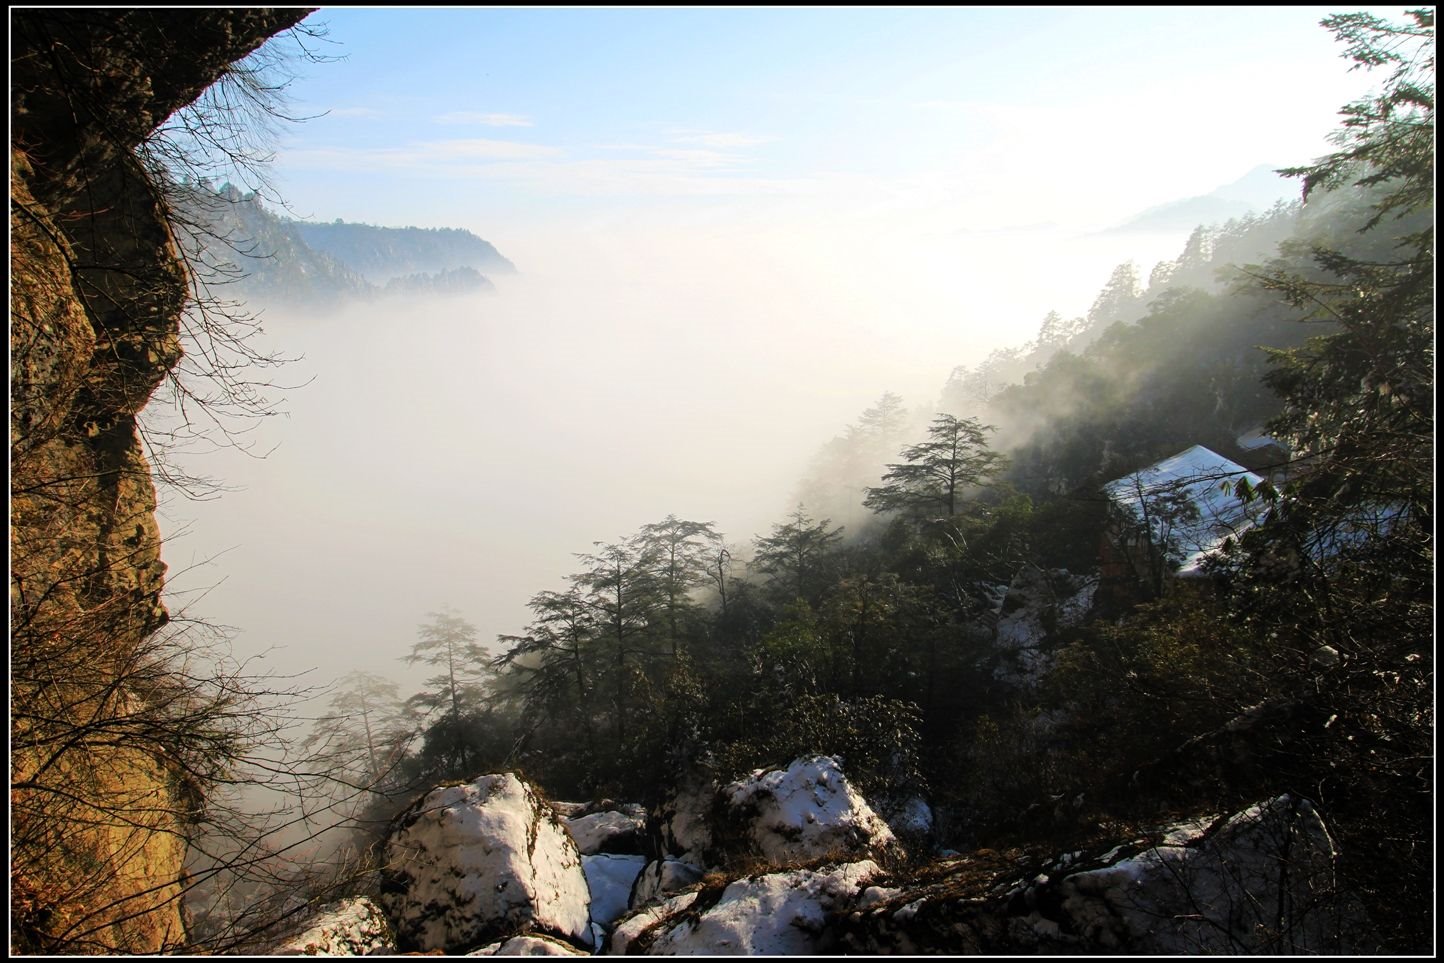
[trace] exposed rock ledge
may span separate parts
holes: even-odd
[[[111,731],[96,739],[74,739],[77,712],[101,730],[113,718],[130,727],[145,716],[145,698],[124,680],[146,639],[168,619],[160,600],[164,578],[150,469],[137,436],[136,416],[182,354],[177,332],[188,289],[158,189],[135,151],[172,112],[194,100],[235,61],[310,13],[305,9],[153,10],[35,8],[12,11],[11,344],[12,951],[158,952],[184,945],[178,900],[183,852],[177,775],[166,761]]]

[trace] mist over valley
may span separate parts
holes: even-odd
[[[12,10],[11,635],[11,954],[1048,955],[1419,954],[1432,948],[1434,562],[1434,14],[1261,7],[1229,9],[660,9]]]

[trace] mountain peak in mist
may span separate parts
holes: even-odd
[[[218,282],[237,284],[226,293],[263,303],[304,305],[312,309],[332,308],[350,300],[367,300],[386,295],[460,294],[495,291],[490,275],[517,273],[515,266],[490,243],[467,230],[456,228],[390,228],[339,220],[321,223],[287,219],[268,209],[259,196],[227,183],[217,187],[204,180],[182,190],[187,239]]]
[[[1265,211],[1278,201],[1298,196],[1299,182],[1278,175],[1275,165],[1259,165],[1233,182],[1221,186],[1208,193],[1168,202],[1149,208],[1102,233],[1106,234],[1137,233],[1165,231],[1187,231],[1202,224],[1219,223],[1248,213]]]
[[[493,245],[465,229],[453,228],[384,227],[338,220],[328,222],[292,221],[292,227],[310,248],[332,257],[373,284],[382,284],[414,274],[469,269],[488,275],[517,273],[514,264],[499,253]]]

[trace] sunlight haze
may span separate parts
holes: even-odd
[[[290,670],[328,663],[336,648],[369,670],[394,673],[424,613],[451,604],[480,625],[483,639],[518,629],[531,594],[561,584],[575,554],[669,513],[712,521],[740,546],[781,516],[808,457],[886,390],[930,411],[950,370],[1029,339],[1048,310],[1081,315],[1116,264],[1175,258],[1189,231],[1112,231],[1150,207],[1209,193],[1261,167],[1303,163],[1324,152],[1339,109],[1376,80],[1347,70],[1338,46],[1318,24],[1327,8],[1231,8],[435,9],[327,8],[312,17],[330,32],[312,51],[334,61],[296,64],[290,111],[305,122],[282,125],[270,179],[294,218],[461,228],[490,241],[519,268],[489,300],[363,309],[321,321],[271,312],[265,326],[276,351],[307,356],[283,380],[314,382],[285,396],[286,419],[263,426],[263,462],[221,452],[200,468],[245,489],[203,506],[172,499],[168,561],[176,571],[226,549],[225,561],[176,579],[176,594],[226,578],[198,605],[238,630],[242,651],[282,646]],[[1282,179],[1256,210],[1298,189]]]

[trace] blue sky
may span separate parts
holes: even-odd
[[[826,196],[836,192],[925,184],[1017,190],[1008,207],[1023,212],[1047,203],[1063,218],[1108,219],[1107,203],[1140,206],[1213,188],[1262,163],[1296,163],[1319,153],[1338,107],[1361,88],[1328,33],[1315,25],[1327,8],[1174,8],[652,9],[324,9],[310,19],[326,24],[338,62],[307,67],[291,89],[299,112],[330,114],[286,131],[278,171],[288,198],[304,214],[433,224],[549,217],[564,205],[595,209],[684,197],[698,203]],[[1018,191],[1029,175],[1052,170],[1055,183]],[[963,196],[953,214],[968,218]]]
[[[1259,166],[1303,163],[1324,152],[1339,109],[1377,81],[1349,69],[1331,35],[1316,24],[1332,10],[1320,7],[998,8],[847,8],[384,9],[324,8],[310,19],[330,32],[322,51],[343,59],[304,66],[290,88],[294,112],[316,118],[283,130],[273,179],[297,217],[385,224],[465,227],[492,241],[526,272],[565,272],[628,250],[671,257],[691,246],[698,266],[726,251],[748,250],[807,284],[845,285],[859,310],[884,311],[901,290],[920,351],[945,324],[954,333],[947,355],[976,360],[989,349],[1025,340],[1048,309],[1081,314],[1116,263],[1135,258],[1145,275],[1153,261],[1175,255],[1182,238],[1157,236],[1116,243],[1081,240],[1153,205],[1210,191]],[[634,263],[623,257],[608,268],[626,272]]]

